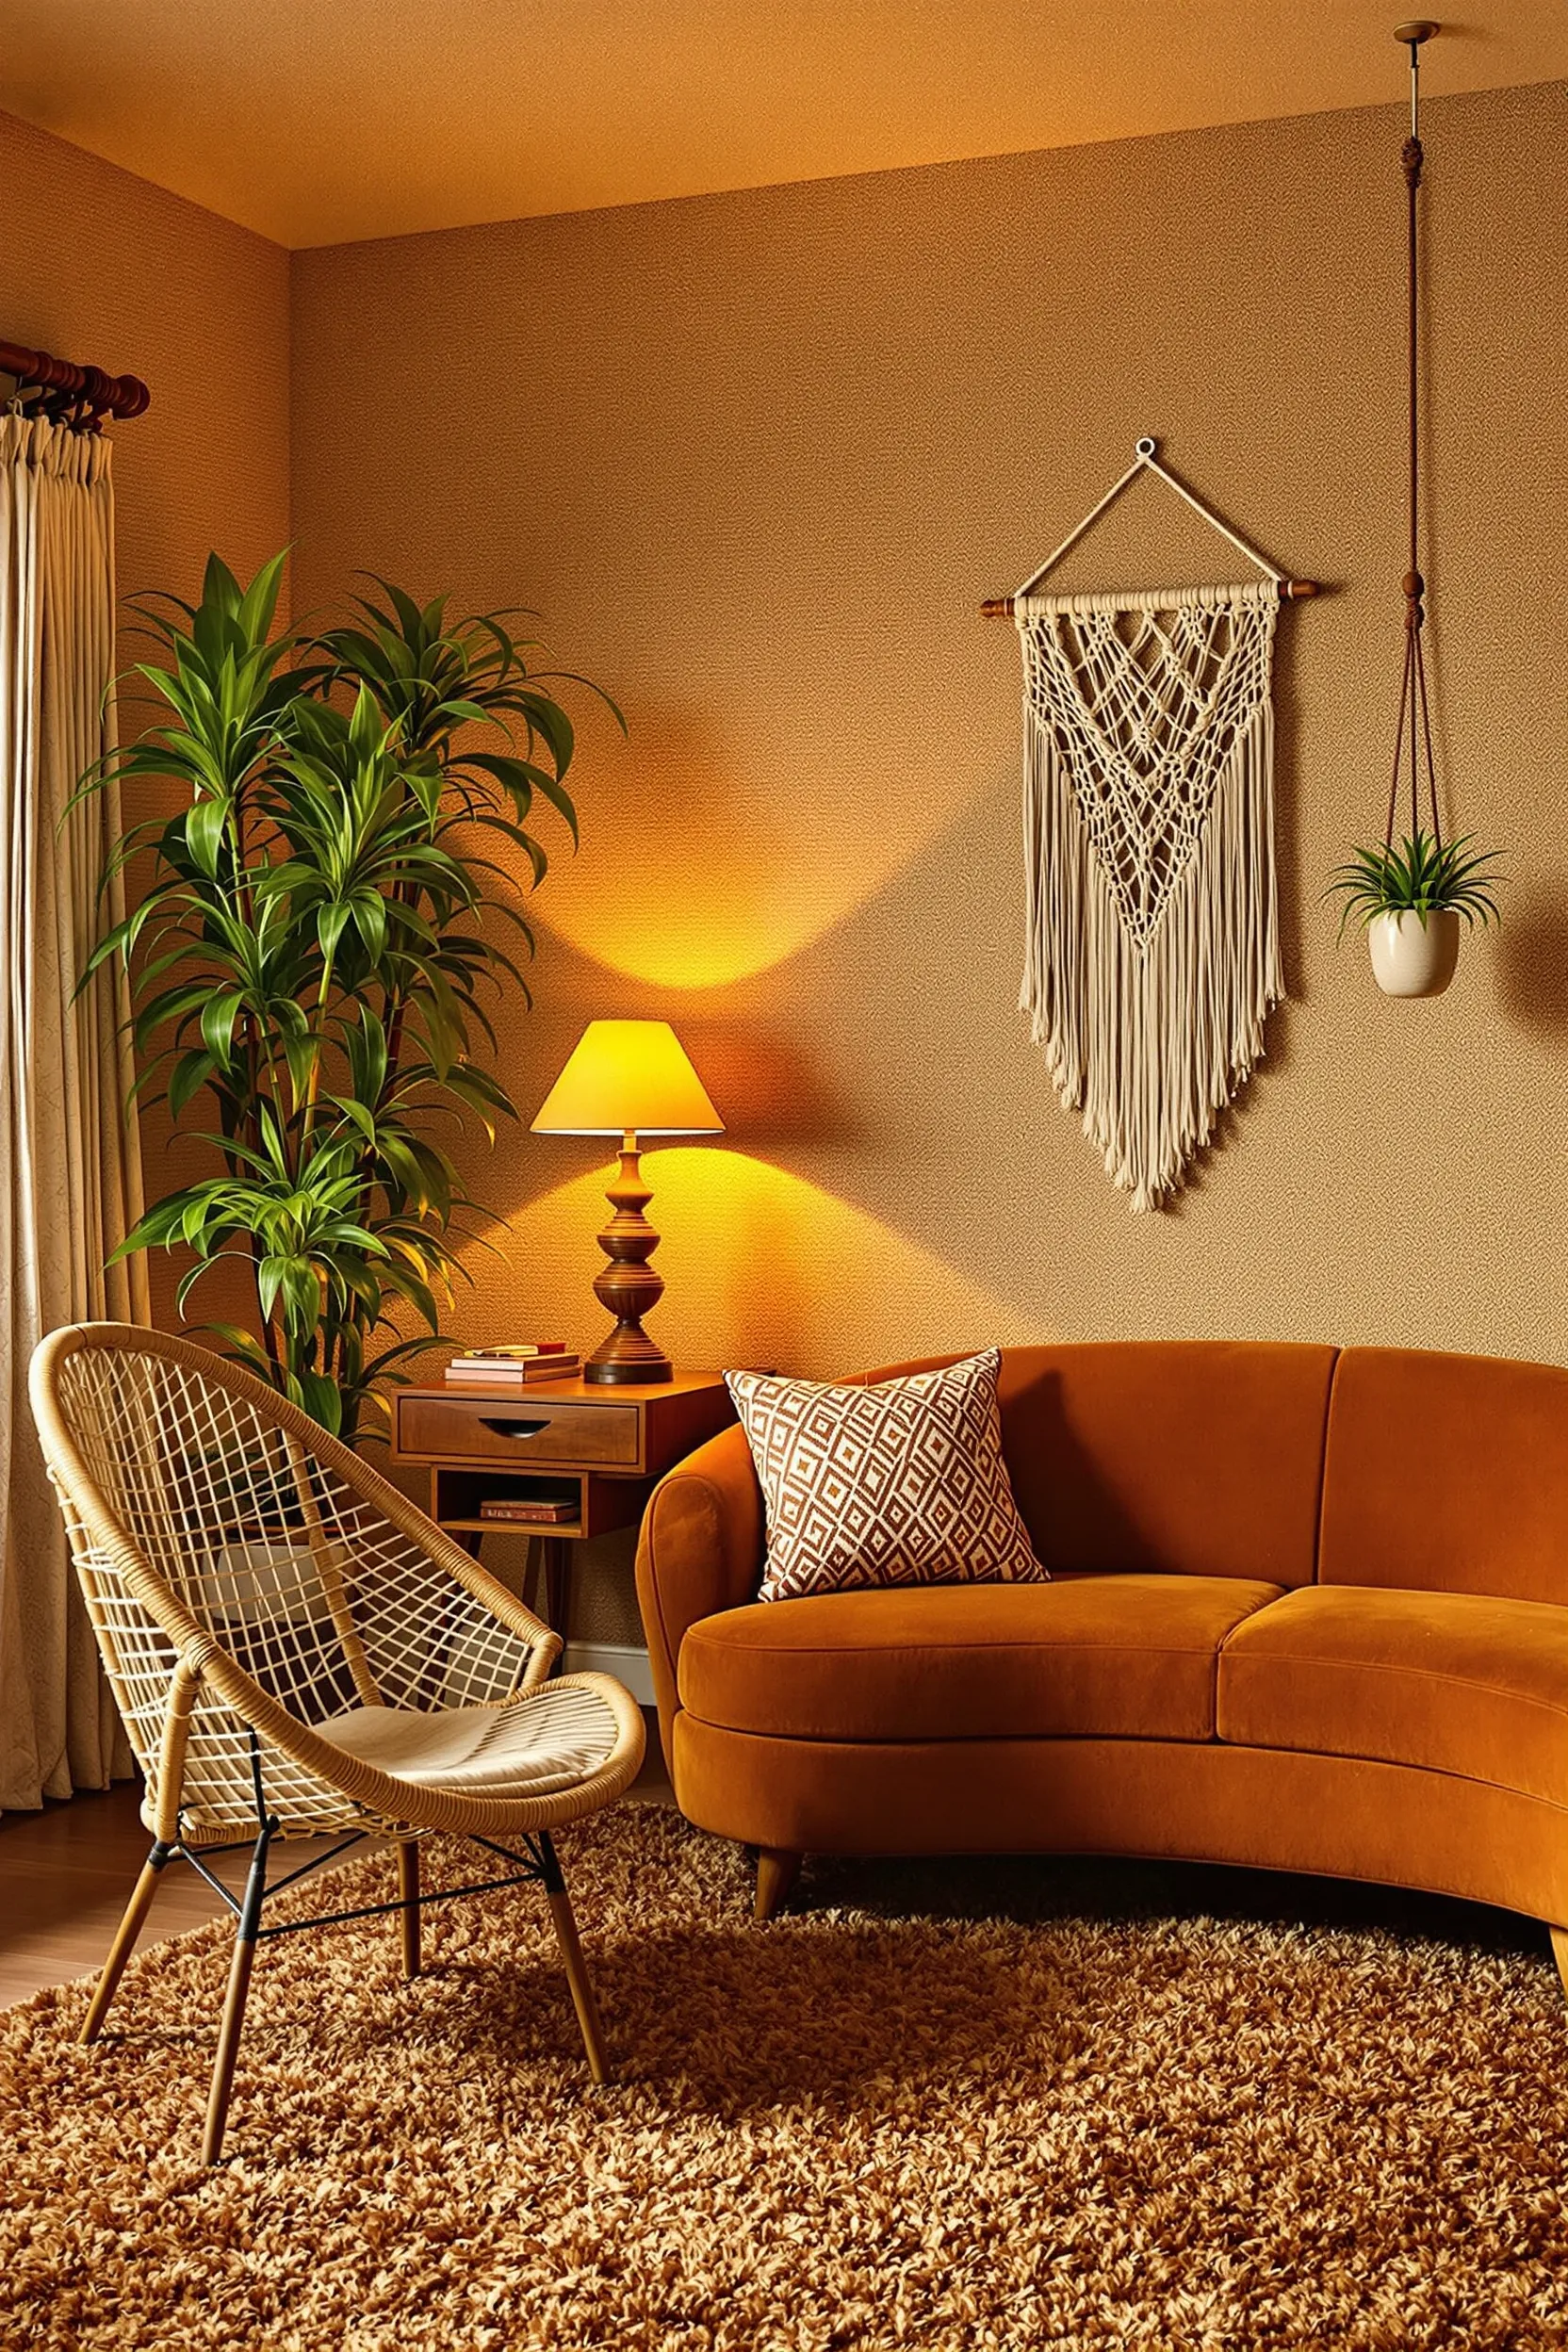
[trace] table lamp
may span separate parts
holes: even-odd
[[[639,1136],[688,1134],[722,1134],[725,1128],[670,1024],[658,1020],[602,1020],[590,1022],[532,1123],[533,1133],[622,1136],[618,1176],[606,1194],[614,1215],[597,1237],[610,1262],[593,1283],[596,1297],[616,1318],[615,1327],[583,1366],[583,1380],[598,1385],[667,1382],[673,1376],[672,1361],[643,1331],[641,1317],[658,1302],[666,1285],[647,1263],[660,1238],[643,1213],[652,1195],[641,1178]]]

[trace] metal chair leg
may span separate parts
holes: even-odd
[[[237,1925],[235,1947],[209,2093],[203,2146],[203,2162],[211,2166],[221,2153],[265,1893],[268,1854],[276,1822],[265,1822],[256,1840]]]
[[[80,2034],[82,2044],[91,2044],[99,2037],[110,2005],[158,1887],[162,1872],[174,1850],[159,1839],[153,1846],[128,1903],[112,1943]]]
[[[407,1839],[399,1842],[397,1851],[399,1895],[402,1907],[400,1916],[402,1964],[404,1978],[411,1981],[419,1974],[421,1966],[420,1895],[420,1861],[418,1840]]]
[[[543,1878],[559,1947],[588,2061],[590,2074],[596,2084],[604,2084],[612,2079],[605,2053],[601,2023],[592,1984],[586,1968],[568,1892],[549,1834],[540,1832],[537,1839],[545,1865]]]

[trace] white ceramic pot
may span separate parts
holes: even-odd
[[[1460,943],[1461,917],[1453,908],[1430,911],[1424,922],[1414,911],[1385,912],[1372,919],[1367,933],[1372,966],[1377,984],[1384,993],[1400,998],[1430,997],[1445,991],[1455,972]]]

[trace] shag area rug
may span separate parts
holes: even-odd
[[[699,2352],[850,2352],[851,2347],[1160,2346],[1161,2352],[1559,2345],[1568,2342],[1568,2015],[1542,1937],[1494,1914],[1429,1907],[1462,1941],[1435,1940],[1388,1898],[1219,1872],[1031,1860],[818,1865],[777,1924],[754,1928],[743,1858],[657,1805],[628,1805],[560,1841],[623,2081],[590,2088],[538,1894],[520,1888],[427,1912],[428,1976],[401,1984],[393,1922],[359,1923],[262,1947],[224,2164],[199,2164],[200,2115],[230,1938],[222,1923],[150,1951],[131,1968],[100,2046],[74,2046],[88,1988],[55,1990],[0,2018],[0,2344],[9,2347],[279,2347],[281,2352],[681,2347]],[[389,1893],[390,1862],[376,1856],[340,1873],[318,1909]],[[428,1867],[465,1872],[456,1846]]]

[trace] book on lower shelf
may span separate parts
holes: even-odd
[[[574,1491],[568,1495],[516,1496],[481,1501],[478,1517],[498,1524],[533,1525],[559,1525],[574,1521],[580,1515],[580,1496]]]

